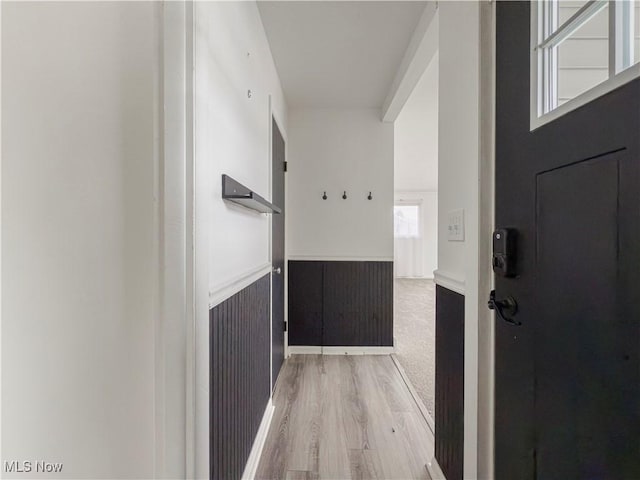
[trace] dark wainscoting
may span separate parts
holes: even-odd
[[[289,345],[305,346],[393,346],[393,262],[361,261],[288,261],[288,294],[289,314],[288,319]]]
[[[322,345],[323,313],[323,288],[324,262],[308,261],[288,261],[288,345],[306,345],[317,346]]]
[[[435,391],[435,457],[444,474],[448,480],[463,480],[464,412],[464,296],[437,285],[436,290],[436,368]]]
[[[267,274],[256,282],[210,310],[210,478],[216,480],[240,480],[250,452],[270,396],[270,276]]]

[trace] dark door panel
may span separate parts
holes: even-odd
[[[529,90],[530,2],[497,2],[496,94],[496,226],[517,229],[517,272],[515,278],[495,277],[496,299],[515,298],[518,305],[517,319],[522,326],[513,326],[497,319],[495,345],[495,473],[497,479],[519,479],[640,478],[640,248],[640,80],[633,81],[531,132]]]
[[[538,276],[537,289],[541,300],[538,309],[542,321],[536,324],[536,417],[545,420],[536,424],[538,474],[540,478],[596,478],[602,476],[620,478],[629,477],[634,471],[624,469],[625,459],[638,444],[638,427],[625,404],[630,399],[637,398],[640,385],[639,369],[629,369],[638,346],[629,341],[637,337],[637,322],[629,322],[622,305],[617,305],[620,288],[618,277],[618,210],[620,162],[625,161],[625,151],[543,173],[537,177]],[[603,438],[610,448],[603,449]],[[565,243],[571,248],[556,248]],[[591,234],[595,225],[598,235]]]
[[[281,208],[282,213],[272,215],[272,264],[273,268],[272,281],[272,378],[274,387],[284,359],[284,287],[285,265],[284,259],[285,243],[285,143],[276,121],[272,118],[272,203]]]

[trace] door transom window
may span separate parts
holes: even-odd
[[[531,128],[534,129],[624,84],[640,75],[640,0],[542,0],[531,2]]]

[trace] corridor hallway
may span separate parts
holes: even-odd
[[[257,471],[256,479],[430,479],[425,466],[433,456],[433,441],[427,425],[391,357],[387,355],[351,356],[294,355],[285,362],[274,395],[275,412]]]

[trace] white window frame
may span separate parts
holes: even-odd
[[[623,0],[590,0],[562,25],[558,27],[555,7],[557,0],[533,0],[531,4],[530,83],[530,129],[534,130],[602,96],[640,76],[640,63],[629,66],[630,61],[633,57],[633,37],[629,45],[629,29],[633,28],[633,8],[628,8],[633,3]],[[609,78],[601,83],[561,105],[557,107],[557,63],[554,57],[557,53],[554,48],[544,48],[559,44],[608,5],[609,15]]]

